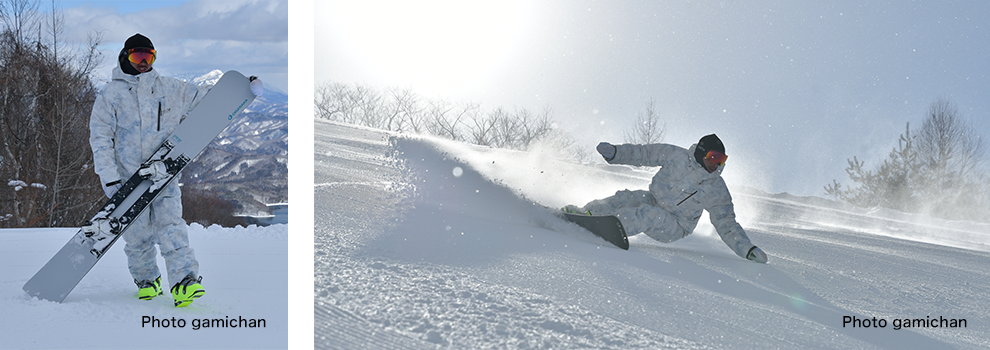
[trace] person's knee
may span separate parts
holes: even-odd
[[[686,236],[691,233],[683,229],[669,213],[659,210],[649,212],[657,218],[644,231],[647,235],[656,240],[665,243],[669,243],[686,237]]]

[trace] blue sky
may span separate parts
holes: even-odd
[[[623,142],[623,135],[651,98],[667,120],[667,142],[688,146],[707,133],[717,133],[725,142],[729,159],[724,175],[729,184],[748,185],[770,191],[824,196],[823,186],[836,179],[847,184],[846,160],[856,156],[871,166],[887,156],[908,122],[919,126],[929,105],[940,96],[951,100],[985,139],[990,131],[990,1],[861,1],[845,0],[821,2],[737,1],[596,1],[590,0],[524,1],[509,0],[482,4],[445,0],[415,2],[372,0],[317,2],[315,27],[317,67],[315,80],[365,84],[376,87],[408,87],[426,97],[479,102],[488,110],[498,106],[539,110],[549,105],[558,121],[591,150],[598,141]]]
[[[249,1],[226,0],[222,1],[193,0],[189,1],[61,1],[57,3],[64,15],[66,26],[64,36],[69,45],[85,44],[89,36],[98,33],[103,39],[100,48],[104,56],[104,65],[97,70],[101,78],[108,79],[112,68],[116,66],[116,55],[127,38],[135,33],[142,33],[152,40],[159,54],[155,68],[165,75],[178,76],[202,73],[215,69],[236,70],[248,75],[257,75],[267,84],[283,91],[288,91],[288,0],[277,1],[273,0]],[[41,3],[40,10],[49,11],[51,3]]]
[[[142,10],[173,6],[179,5],[187,1],[181,0],[166,0],[144,1],[129,1],[125,0],[107,1],[64,0],[60,1],[62,8],[68,8],[86,5],[97,7],[109,7],[114,9],[117,13],[121,15],[138,12]]]

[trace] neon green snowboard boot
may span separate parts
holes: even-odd
[[[569,204],[562,208],[563,212],[571,214],[582,215],[588,215],[588,216],[592,215],[590,211],[584,209],[571,204]]]
[[[140,281],[134,280],[139,289],[138,294],[138,298],[142,300],[151,300],[156,297],[163,294],[160,285],[160,276],[153,281],[144,280],[146,281]]]
[[[201,284],[202,276],[195,278],[191,275],[186,277],[180,282],[175,285],[171,288],[171,293],[173,297],[175,307],[185,307],[191,304],[196,299],[200,298],[205,294],[205,290]]]

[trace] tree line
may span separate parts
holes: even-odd
[[[860,207],[882,207],[912,213],[920,213],[946,219],[990,222],[990,189],[986,185],[990,179],[987,169],[986,145],[982,137],[959,112],[954,103],[947,99],[940,98],[932,102],[920,127],[913,130],[908,122],[903,133],[899,136],[898,145],[878,164],[871,168],[856,157],[849,159],[846,171],[850,180],[857,186],[845,186],[835,180],[824,188],[828,195]]]
[[[464,102],[451,102],[446,100],[424,98],[407,89],[390,88],[382,91],[360,85],[350,85],[333,82],[327,82],[316,87],[315,96],[316,117],[324,119],[392,131],[432,135],[479,145],[518,150],[530,150],[538,144],[546,145],[562,153],[580,160],[587,152],[576,147],[574,139],[558,127],[549,106],[537,112],[521,108],[509,110],[503,107],[485,110],[478,103]]]
[[[97,47],[101,39],[94,35],[83,50],[64,48],[61,37],[65,22],[53,3],[51,13],[42,14],[36,1],[8,0],[0,2],[0,20],[3,26],[0,36],[0,181],[0,227],[75,226],[87,219],[100,203],[103,193],[98,178],[92,169],[92,155],[88,140],[88,119],[97,90],[90,78],[101,59]]]
[[[576,144],[574,138],[558,127],[550,107],[537,111],[520,108],[510,110],[502,107],[486,110],[478,103],[468,102],[452,102],[442,99],[426,99],[407,89],[391,88],[380,90],[357,84],[351,85],[334,82],[327,82],[316,86],[315,97],[316,117],[324,119],[392,131],[432,135],[479,145],[516,150],[531,150],[539,144],[565,158],[582,161],[590,160],[593,155],[586,148]],[[625,141],[633,143],[654,143],[663,141],[666,126],[656,108],[655,102],[651,99],[643,113],[639,113],[631,131],[625,134]]]

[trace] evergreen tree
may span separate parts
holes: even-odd
[[[847,173],[851,181],[859,186],[844,188],[838,181],[824,187],[828,195],[860,207],[882,207],[907,212],[922,213],[941,218],[990,221],[990,192],[985,185],[989,178],[983,169],[986,154],[982,140],[958,115],[956,108],[947,100],[939,99],[932,103],[925,120],[916,136],[912,135],[909,123],[899,140],[898,145],[876,168],[869,170],[864,168],[864,162],[855,157],[848,161]]]

